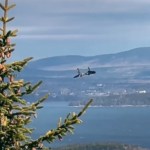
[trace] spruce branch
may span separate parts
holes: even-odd
[[[8,64],[6,67],[9,69],[13,69],[11,70],[20,72],[25,66],[29,61],[33,59],[33,57],[29,57],[27,58],[22,61],[12,62],[14,63]]]
[[[30,84],[29,84],[25,86],[26,92],[26,94],[30,94],[39,87],[42,83],[42,81],[40,81],[33,86]]]
[[[90,105],[91,104],[93,100],[91,99],[78,114],[74,113],[72,113],[72,115],[69,113],[63,123],[62,124],[62,119],[60,119],[58,123],[58,127],[55,129],[51,130],[50,129],[47,133],[36,140],[29,142],[28,142],[20,147],[24,149],[26,149],[24,148],[30,149],[34,147],[37,148],[39,148],[39,143],[41,143],[45,141],[48,141],[46,142],[50,143],[57,139],[62,140],[63,135],[64,136],[66,136],[67,133],[73,133],[74,127],[71,125],[78,124],[82,123],[82,120],[79,119],[79,115],[80,117],[86,110]]]
[[[6,11],[5,6],[0,3],[0,6],[3,11]]]
[[[47,100],[49,95],[48,94],[46,95],[40,99],[36,102],[34,104],[36,107],[40,104],[46,100]]]
[[[2,94],[0,92],[0,103],[2,107],[5,103],[6,104],[11,105],[13,101],[10,99],[9,99]]]
[[[22,107],[22,110],[27,111],[31,110],[35,110],[43,108],[43,106],[38,106],[45,101],[46,99],[47,101],[48,95],[49,94],[46,95],[40,99],[28,106]]]
[[[26,101],[19,97],[15,95],[11,95],[10,97],[9,95],[9,100],[10,98],[13,102],[17,102],[23,105],[26,105]]]
[[[33,58],[29,57],[23,60],[14,62],[6,65],[7,60],[13,55],[11,55],[15,49],[15,44],[11,42],[11,38],[17,35],[18,30],[7,30],[7,24],[12,21],[16,17],[9,17],[8,14],[9,10],[10,10],[16,6],[15,4],[10,5],[8,4],[9,0],[4,0],[4,4],[0,3],[0,8],[3,12],[3,16],[0,19],[2,23],[2,27],[0,27],[0,85],[0,149],[5,150],[33,150],[34,148],[43,149],[43,142],[46,141],[50,143],[57,139],[62,140],[63,136],[64,136],[68,133],[73,133],[74,127],[73,125],[78,124],[82,122],[79,117],[83,115],[83,114],[92,102],[92,100],[89,101],[82,110],[78,114],[74,113],[69,113],[63,121],[60,117],[56,129],[52,129],[47,132],[36,140],[32,140],[30,136],[34,129],[28,128],[29,123],[31,123],[33,118],[36,114],[37,110],[43,107],[41,104],[48,98],[48,94],[33,103],[29,105],[23,96],[30,94],[38,88],[42,83],[42,81],[37,82],[36,84],[32,85],[31,82],[27,82],[22,79],[16,79],[16,73],[20,72]]]
[[[12,31],[10,35],[12,37],[18,36],[17,35],[18,30],[17,29],[13,31]]]
[[[13,4],[7,7],[7,11],[8,11],[16,6],[16,4]]]

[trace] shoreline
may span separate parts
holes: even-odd
[[[93,106],[88,106],[91,108],[98,108],[111,107],[109,108],[116,107],[122,108],[131,107],[143,107],[141,108],[146,107],[150,107],[150,105],[113,105],[107,106],[99,105],[95,106],[97,105]],[[77,105],[73,106],[68,106],[71,107],[80,107],[78,108],[83,107],[86,105],[82,105],[78,106]]]

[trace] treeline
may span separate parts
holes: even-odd
[[[94,102],[91,104],[94,106],[112,106],[129,105],[136,106],[149,105],[150,107],[150,93],[135,93],[131,94],[123,94],[119,95],[111,94],[108,96],[104,96],[96,97],[92,98],[94,99]],[[70,106],[81,105],[83,105],[87,102],[85,101],[80,101],[76,102],[74,101],[70,103]]]
[[[77,145],[79,144],[75,145],[66,146],[59,148],[54,148],[51,150],[148,150],[148,149],[135,146],[128,145],[122,144],[102,144],[96,143],[98,144],[83,144],[79,145],[81,144]]]

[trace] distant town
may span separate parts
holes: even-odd
[[[33,94],[35,97],[39,97],[43,95],[48,93],[49,97],[48,101],[68,101],[70,105],[75,105],[73,106],[81,105],[85,103],[90,99],[94,99],[93,106],[145,106],[150,105],[150,46],[145,48],[138,48],[123,52],[120,53],[103,55],[84,57],[86,56],[66,56],[52,57],[39,60],[31,62],[29,65],[19,77],[20,78],[24,77],[27,81],[36,82],[42,79],[43,83],[42,86]],[[96,74],[82,77],[74,78],[77,73],[77,68],[80,68],[81,72],[86,72],[89,65],[92,70],[96,71]],[[28,99],[32,101],[33,97]]]

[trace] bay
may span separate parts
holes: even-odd
[[[73,144],[92,143],[101,142],[99,143],[113,142],[136,145],[144,147],[150,148],[150,107],[90,107],[87,111],[81,118],[83,121],[83,123],[75,126],[75,133],[72,135],[69,134],[61,141],[58,140],[53,144],[49,146],[60,146]],[[38,111],[38,116],[32,123],[31,127],[36,128],[33,134],[33,138],[37,138],[45,133],[50,129],[56,128],[58,121],[60,117],[65,118],[69,112],[78,112],[83,108],[77,107],[69,107],[66,102],[52,102],[48,103],[44,103],[44,108]]]

